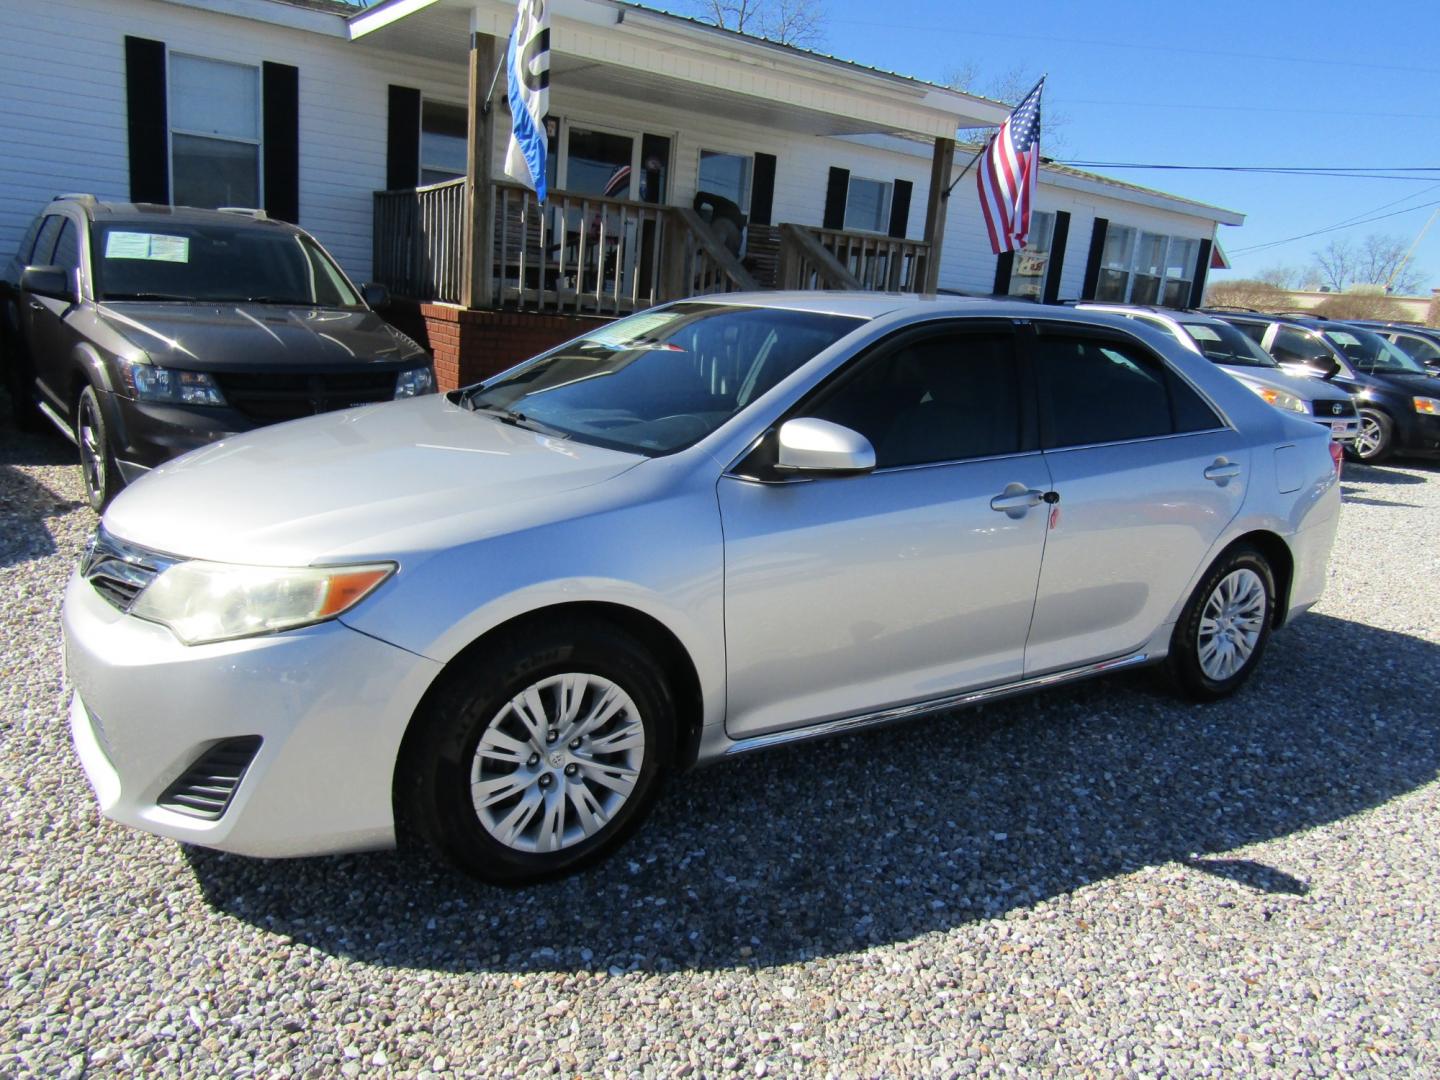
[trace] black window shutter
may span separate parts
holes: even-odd
[[[913,185],[910,181],[895,179],[893,188],[891,212],[888,235],[894,238],[905,239],[907,231]]]
[[[998,296],[1008,295],[1010,287],[1014,261],[1014,251],[1001,252],[997,257],[993,293]]]
[[[756,225],[772,225],[774,187],[777,159],[773,154],[756,153],[754,157],[754,172],[751,195],[749,221]]]
[[[1081,292],[1081,299],[1093,299],[1096,293],[1108,223],[1108,219],[1096,217],[1094,221],[1086,270]]]
[[[125,36],[125,66],[130,184],[130,197],[133,202],[168,203],[170,199],[166,70],[166,48],[164,42]]]
[[[388,98],[387,152],[386,190],[412,189],[418,186],[421,109],[421,94],[419,90],[390,84]]]
[[[263,146],[264,168],[264,209],[269,216],[293,223],[299,222],[299,169],[298,68],[289,65],[267,62],[263,66]]]
[[[828,229],[843,229],[850,171],[837,167],[830,167],[829,173],[822,226]]]
[[[1052,304],[1058,301],[1071,216],[1069,212],[1057,211],[1041,302]]]
[[[1200,248],[1194,275],[1189,303],[1191,307],[1198,307],[1202,304],[1212,252],[1212,240],[1205,239],[1200,242]]]

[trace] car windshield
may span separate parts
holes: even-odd
[[[1427,373],[1422,364],[1377,334],[1357,327],[1334,327],[1323,330],[1323,336],[1333,345],[1354,365],[1362,370],[1373,371]]]
[[[1275,368],[1279,366],[1258,344],[1230,324],[1217,322],[1182,322],[1181,325],[1206,358],[1217,364],[1223,365],[1264,368]]]
[[[681,450],[708,435],[792,372],[866,321],[841,315],[691,302],[631,316],[541,356],[496,379],[466,391],[460,399],[505,421],[530,425],[595,444],[652,456]]]
[[[328,255],[312,239],[289,230],[250,222],[176,223],[162,219],[96,223],[91,234],[96,294],[102,301],[155,300],[234,303],[247,302],[348,308],[361,306],[360,298]]]

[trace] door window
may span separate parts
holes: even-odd
[[[31,265],[42,266],[50,265],[60,231],[65,222],[64,215],[54,214],[46,216],[34,246]]]
[[[909,342],[867,360],[837,381],[834,390],[824,395],[806,414],[851,428],[868,438],[876,452],[877,468],[901,467],[1016,453],[1022,446],[1018,383],[1010,333],[976,334],[955,333]]]
[[[565,189],[569,194],[603,196],[627,200],[632,197],[632,161],[636,142],[632,136],[573,126],[568,128],[568,153]]]
[[[1282,326],[1277,328],[1270,349],[1276,360],[1281,362],[1306,364],[1318,362],[1323,364],[1329,362],[1331,358],[1330,350],[1314,335],[1306,331],[1289,327]]]
[[[1221,427],[1219,418],[1196,392],[1158,360],[1132,345],[1103,340],[1046,334],[1035,340],[1034,352],[1039,389],[1043,444],[1047,449],[1125,441]]]
[[[78,270],[80,263],[80,251],[77,228],[71,220],[65,219],[55,245],[55,249],[51,259],[52,263],[69,271]]]
[[[1427,339],[1416,336],[1400,334],[1393,338],[1394,344],[1413,358],[1425,364],[1430,364],[1440,360],[1440,347]]]

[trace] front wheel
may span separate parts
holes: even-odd
[[[1372,464],[1382,462],[1393,453],[1394,425],[1390,417],[1382,411],[1371,409],[1360,409],[1360,430],[1346,454],[1353,460]]]
[[[659,790],[674,728],[672,699],[663,675],[639,641],[610,624],[585,620],[546,628],[534,627],[468,661],[458,661],[422,707],[397,776],[397,807],[408,827],[469,874],[495,884],[522,885],[568,873],[603,858],[639,826]]]
[[[1197,701],[1215,701],[1233,694],[1251,676],[1266,647],[1273,623],[1275,590],[1273,573],[1262,553],[1245,545],[1231,550],[1210,569],[1188,601],[1173,634],[1168,662],[1171,676],[1182,692]]]
[[[74,435],[79,449],[80,463],[89,504],[95,512],[101,513],[124,485],[124,480],[116,464],[109,438],[108,427],[94,386],[86,386],[79,396],[76,406]]]

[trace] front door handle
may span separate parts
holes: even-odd
[[[990,507],[995,511],[1008,513],[1014,516],[1021,516],[1028,509],[1038,505],[1044,500],[1046,492],[1035,489],[1029,489],[1019,483],[1012,483],[1000,494],[993,497],[990,501]]]
[[[1205,478],[1223,487],[1231,480],[1239,476],[1242,470],[1239,464],[1230,462],[1221,457],[1203,471]]]

